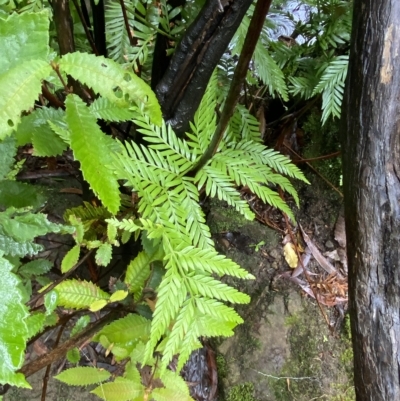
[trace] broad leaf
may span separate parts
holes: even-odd
[[[108,401],[126,401],[135,399],[135,398],[145,394],[145,389],[143,385],[139,382],[134,383],[130,380],[123,378],[117,378],[114,382],[110,383],[105,383],[94,389],[91,393],[95,394],[102,399]]]
[[[0,140],[11,133],[18,125],[20,121],[22,112],[30,108],[38,97],[41,90],[41,81],[51,73],[51,68],[49,64],[44,61],[38,60],[27,61],[17,65],[13,68],[0,76]]]
[[[47,61],[49,50],[49,13],[46,9],[45,11],[33,13],[13,14],[5,20],[0,18],[0,75],[25,61],[38,60]]]
[[[114,103],[127,106],[133,102],[138,105],[144,107],[144,111],[146,111],[154,124],[160,125],[162,120],[161,110],[155,95],[147,84],[140,78],[136,75],[126,70],[124,70],[122,66],[111,60],[103,57],[97,57],[90,54],[77,52],[67,54],[63,56],[59,63],[60,70],[72,76],[78,80],[92,88],[95,92],[100,94],[105,98]]]
[[[91,114],[89,109],[79,97],[75,95],[68,95],[66,102],[66,120],[71,133],[71,147],[77,160],[81,162],[81,168],[84,178],[88,182],[95,193],[111,213],[116,214],[120,206],[119,187],[117,180],[107,165],[112,163],[110,156],[110,152],[105,135],[100,129],[96,122],[96,118]]]
[[[20,279],[14,274],[11,271],[13,267],[10,262],[3,258],[0,252],[0,274],[1,278],[0,287],[0,297],[1,301],[0,306],[0,347],[1,353],[0,376],[0,384],[9,384],[21,387],[31,388],[21,373],[14,373],[24,364],[26,343],[30,333],[27,326],[26,319],[29,315],[27,307],[25,305],[26,300],[19,287],[21,283]]]
[[[55,378],[69,385],[78,386],[83,386],[87,385],[96,384],[106,380],[110,378],[111,374],[106,370],[93,367],[77,367],[68,369],[55,376]]]

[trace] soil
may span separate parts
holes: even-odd
[[[335,308],[323,308],[330,322],[340,320],[334,332],[330,331],[315,300],[304,294],[298,286],[281,276],[285,271],[290,271],[283,254],[282,233],[256,221],[252,222],[245,220],[225,204],[213,201],[208,214],[208,222],[219,250],[248,270],[257,278],[252,281],[242,281],[229,278],[227,282],[252,296],[251,303],[237,309],[246,322],[239,326],[234,337],[212,343],[216,351],[219,380],[219,401],[309,401],[313,399],[336,401],[350,401],[355,399],[352,384],[352,357],[347,320],[342,318]],[[302,185],[298,188],[301,207],[296,212],[296,218],[321,252],[330,251],[338,246],[334,239],[334,226],[342,204],[340,196],[311,174],[311,186]],[[94,395],[90,395],[87,389],[67,386],[54,379],[49,379],[46,401],[99,400]],[[3,398],[8,401],[40,400],[44,370],[28,379],[34,390],[11,389]],[[274,222],[284,229],[285,223],[282,217],[274,215]],[[62,205],[55,214],[61,218],[63,204],[54,197],[54,205]],[[72,202],[78,201],[73,194]],[[294,232],[297,226],[291,225]]]

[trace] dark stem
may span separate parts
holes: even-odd
[[[73,348],[78,347],[83,343],[91,338],[105,326],[113,321],[120,315],[120,311],[112,311],[81,332],[66,341],[58,347],[50,352],[23,366],[23,367],[18,371],[28,377],[50,364],[55,362],[65,356],[68,351]]]
[[[99,55],[93,36],[86,22],[86,19],[81,8],[78,3],[77,0],[72,0],[77,11],[83,27],[85,31],[86,36],[92,49],[93,53],[97,56]]]
[[[42,86],[42,93],[44,97],[49,103],[52,106],[56,108],[60,108],[65,109],[65,107],[64,103],[59,100],[55,95],[50,92],[45,83],[43,83]]]
[[[127,15],[126,8],[124,2],[124,0],[119,0],[120,2],[121,7],[123,15],[125,26],[128,35],[129,41],[131,46],[134,46],[135,44],[134,38],[133,38],[131,30],[129,24],[128,16]]]
[[[234,75],[230,88],[218,125],[209,145],[205,152],[191,171],[191,175],[194,175],[203,168],[216,152],[231,118],[234,112],[235,107],[238,102],[241,88],[246,76],[249,64],[255,49],[257,42],[265,21],[266,16],[269,10],[272,0],[258,0],[249,27]]]

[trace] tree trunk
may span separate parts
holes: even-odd
[[[400,400],[400,206],[400,7],[400,0],[355,0],[349,71],[342,118],[343,174],[349,267],[349,292],[354,355],[356,396],[358,401],[391,401]]]

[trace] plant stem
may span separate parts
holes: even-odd
[[[190,173],[194,176],[199,171],[203,168],[216,152],[228,125],[230,119],[238,102],[241,88],[247,73],[249,64],[253,54],[271,4],[272,0],[258,0],[254,11],[239,59],[230,88],[218,125],[207,149],[197,163],[192,169]]]

